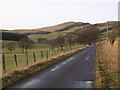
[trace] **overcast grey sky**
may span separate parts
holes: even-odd
[[[118,1],[120,0],[0,0],[0,29],[27,29],[38,28],[55,25],[66,22],[71,21],[81,22],[98,23],[108,21],[106,20],[112,21],[116,21],[118,18]]]

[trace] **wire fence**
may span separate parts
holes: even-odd
[[[7,73],[11,72],[17,68],[23,67],[21,68],[28,66],[37,62],[38,62],[50,59],[51,58],[60,54],[65,53],[70,51],[75,50],[81,47],[82,46],[75,46],[71,48],[67,47],[62,48],[64,49],[59,48],[52,50],[41,51],[39,52],[20,53],[12,54],[14,53],[10,54],[2,54],[2,73]]]

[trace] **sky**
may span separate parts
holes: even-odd
[[[45,27],[60,24],[66,22],[72,21],[79,22],[88,22],[93,24],[95,23],[99,23],[109,21],[117,21],[118,19],[118,1],[120,0],[0,0],[0,29],[7,29],[11,30],[16,29],[31,29]]]

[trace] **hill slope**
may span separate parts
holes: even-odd
[[[9,32],[23,34],[28,35],[28,37],[34,40],[36,40],[40,37],[48,38],[48,39],[57,37],[58,35],[63,34],[61,35],[71,32],[83,30],[89,27],[94,26],[95,26],[101,30],[101,32],[105,32],[107,29],[109,25],[109,29],[111,30],[112,29],[111,27],[119,22],[115,21],[110,21],[109,20],[108,25],[107,27],[107,22],[101,23],[97,23],[93,25],[89,23],[77,22],[67,22],[57,25],[46,27],[42,28],[30,29],[17,30],[7,31],[9,30],[3,32]]]
[[[75,22],[67,22],[57,25],[46,27],[42,28],[30,29],[25,29],[21,30],[23,29],[19,30],[15,30],[7,31],[5,32],[19,33],[21,34],[26,33],[34,33],[42,31],[47,32],[51,32],[64,31],[68,30],[72,28],[80,26],[79,29],[82,29],[82,26],[91,25],[89,23]],[[73,28],[72,31],[75,31]],[[77,29],[78,29],[78,28],[77,27]]]

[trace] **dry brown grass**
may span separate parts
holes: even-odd
[[[68,30],[62,32],[72,32],[78,29],[81,29],[85,27],[83,26],[78,26],[74,27]]]
[[[115,70],[118,70],[118,40],[116,40],[112,46],[109,42],[108,44],[106,43],[102,46],[104,55],[104,58],[106,58],[106,60],[108,63],[109,67],[110,67]]]
[[[101,26],[96,27],[99,28],[101,31],[101,29],[105,29],[108,28],[108,26]],[[111,27],[110,25],[109,28],[110,27]]]
[[[59,29],[61,29],[68,26],[76,23],[77,22],[65,22],[67,23],[63,23],[58,25],[52,26],[41,28],[36,29],[38,32],[38,30],[43,31],[55,31]]]
[[[106,43],[106,41],[104,41],[100,42],[98,47],[97,48],[97,55],[96,70],[96,83],[95,87],[98,88],[115,88],[119,87],[118,76],[118,41],[117,39],[113,45],[109,44],[111,43]]]

